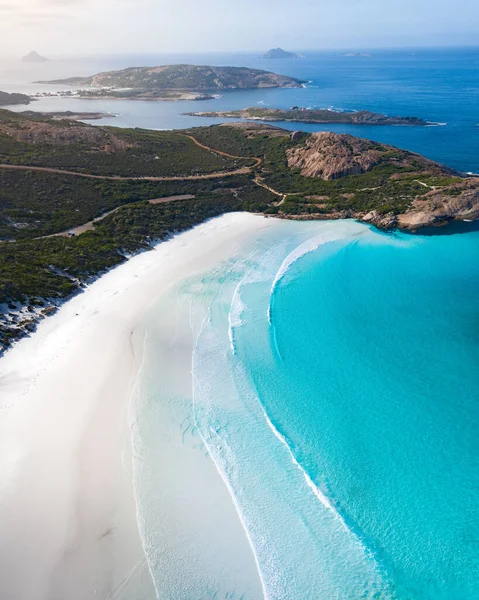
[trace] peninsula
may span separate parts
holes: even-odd
[[[279,48],[271,49],[263,55],[263,58],[270,59],[281,59],[300,58],[300,55],[290,52],[284,50],[278,47]]]
[[[330,109],[311,109],[295,106],[289,109],[263,108],[252,107],[233,111],[211,112],[201,112],[185,113],[190,116],[255,120],[257,121],[329,124],[380,125],[394,125],[425,126],[431,123],[416,117],[392,117],[364,110],[353,112],[347,112]]]
[[[23,105],[21,104],[27,105],[33,100],[27,95],[19,93],[9,93],[0,91],[0,106]]]
[[[231,90],[263,88],[288,88],[301,87],[304,82],[298,79],[262,70],[239,67],[225,67],[186,65],[168,65],[155,67],[137,67],[102,73],[89,77],[76,77],[65,79],[37,82],[54,85],[67,85],[78,88],[88,87],[77,92],[76,97],[85,98],[113,98],[159,100],[205,99],[210,98],[212,93]]]
[[[237,210],[292,219],[334,219],[353,218],[387,228],[415,229],[456,220],[479,220],[479,178],[466,177],[421,156],[398,148],[350,136],[325,132],[315,133],[291,132],[265,124],[245,122],[195,128],[183,131],[155,131],[95,126],[69,120],[61,120],[0,110],[0,351],[35,328],[39,320],[55,311],[57,306],[96,277],[175,232],[181,232],[212,217]]]

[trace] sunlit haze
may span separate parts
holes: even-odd
[[[479,16],[479,3],[472,0],[456,0],[453,12],[449,0],[338,0],[334,2],[311,0],[265,0],[261,2],[246,0],[235,5],[221,0],[179,0],[175,1],[143,0],[0,0],[0,50],[4,56],[12,57],[33,50],[52,56],[142,52],[186,52],[232,50],[238,51],[263,50],[273,46],[281,46],[297,50],[336,48],[370,48],[379,47],[473,45],[477,39]]]

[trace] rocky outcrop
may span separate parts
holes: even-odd
[[[429,192],[414,201],[406,213],[398,215],[398,225],[403,228],[414,229],[422,227],[440,225],[452,220],[479,220],[479,178],[468,178],[454,185]]]
[[[352,175],[360,175],[369,171],[379,164],[387,164],[397,168],[398,174],[406,169],[411,175],[416,170],[423,175],[425,171],[432,173],[458,175],[455,171],[417,154],[391,146],[356,137],[346,134],[339,134],[328,132],[318,132],[309,135],[304,143],[287,150],[288,167],[295,169],[299,169],[302,175],[308,177],[316,177],[328,180],[332,180]]]
[[[367,172],[377,165],[388,147],[373,143],[366,140],[348,135],[325,132],[311,134],[304,145],[287,150],[288,167],[295,169],[299,169],[304,177],[318,177],[326,180],[330,180],[351,175],[357,175]]]

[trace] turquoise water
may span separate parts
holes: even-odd
[[[160,353],[154,327],[150,327],[143,376],[144,396],[138,418],[138,498],[150,568],[163,598],[238,598],[259,600],[245,588],[232,594],[231,574],[220,581],[208,572],[208,558],[195,559],[195,548],[164,543],[174,522],[175,487],[165,488],[165,478],[186,487],[179,469],[161,460],[170,439],[162,434],[164,423],[170,420],[185,445],[206,449],[229,485],[255,555],[268,600],[348,600],[367,599],[462,600],[478,599],[479,385],[479,233],[433,236],[384,235],[354,222],[320,223],[276,222],[240,250],[228,263],[172,292],[173,308],[178,295],[178,314],[171,317],[189,325],[188,306],[194,311],[194,390],[171,388],[168,377],[181,369],[177,354]],[[109,102],[45,99],[34,104],[37,110],[108,110],[120,116],[97,124],[168,129],[210,124],[218,121],[187,117],[184,112],[235,109],[256,105],[330,107],[349,110],[367,109],[391,115],[412,115],[444,124],[435,128],[302,125],[302,129],[345,132],[413,150],[460,170],[479,172],[479,49],[372,51],[372,58],[345,57],[344,53],[308,52],[302,60],[264,61],[256,53],[106,57],[92,61],[52,62],[20,72],[18,65],[0,65],[0,90],[23,91],[37,89],[31,81],[139,65],[174,63],[241,65],[268,69],[309,80],[304,89],[234,91],[204,103]],[[153,315],[153,323],[161,325],[166,310],[162,304]],[[227,550],[217,541],[217,564]],[[164,577],[174,561],[173,577]]]
[[[195,420],[214,460],[229,482],[256,554],[268,598],[291,600],[307,598],[343,599],[376,598],[464,600],[479,597],[477,532],[479,479],[478,460],[479,379],[479,233],[436,236],[385,235],[353,222],[300,224],[283,222],[268,230],[248,250],[248,256],[237,257],[234,281],[221,277],[194,352]]]

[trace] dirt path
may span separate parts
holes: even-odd
[[[95,224],[101,221],[110,215],[129,205],[127,204],[123,204],[84,224],[70,228],[64,231],[35,239],[42,239],[56,237],[68,237],[77,236],[85,232],[94,230]],[[149,204],[159,204],[182,200],[194,199],[195,195],[187,194],[185,195],[180,195],[160,198],[149,200]]]
[[[261,180],[259,176],[254,178],[254,183],[257,185],[269,191],[273,194],[280,198],[279,202],[275,204],[278,206],[282,205],[285,201],[286,197],[289,194],[284,194],[272,188],[266,184]]]
[[[216,154],[229,158],[236,159],[250,159],[255,161],[254,167],[260,166],[264,160],[262,158],[254,157],[250,157],[238,156],[227,153],[226,152],[214,149],[203,144],[190,135],[184,135],[188,138],[194,143],[201,148],[205,149]]]
[[[26,165],[20,165],[0,164],[0,169],[41,172],[72,176],[98,180],[123,181],[150,181],[154,182],[169,181],[205,180],[240,175],[245,175],[251,172],[252,169],[258,166],[262,163],[263,159],[254,157],[246,157],[236,156],[209,147],[201,143],[192,136],[184,135],[198,146],[206,150],[219,155],[234,159],[254,160],[255,164],[250,167],[241,167],[231,171],[221,172],[215,172],[201,175],[179,176],[152,176],[136,177],[116,176],[98,175],[47,167],[42,167]]]
[[[210,147],[200,142],[190,135],[184,135],[201,148],[213,153],[232,159],[252,160],[256,163],[250,167],[242,167],[228,172],[217,172],[194,176],[171,176],[157,177],[153,176],[137,177],[112,176],[91,174],[53,168],[24,165],[13,165],[0,163],[0,169],[10,170],[43,172],[98,180],[121,181],[150,181],[154,182],[169,181],[201,180],[249,174],[253,168],[259,167],[263,163],[263,158],[236,156]],[[54,237],[66,237],[77,236],[85,232],[94,230],[95,224],[127,205],[123,204],[84,224],[53,234],[35,239],[42,239]],[[180,200],[195,199],[194,195],[186,194],[148,200],[152,205]],[[282,198],[284,202],[284,196],[255,179],[254,182]]]
[[[432,186],[423,182],[419,180],[415,180],[413,181],[430,190],[442,189],[441,188],[441,186]]]
[[[231,171],[210,173],[201,175],[181,176],[169,176],[157,177],[153,176],[135,177],[115,176],[97,175],[59,169],[45,167],[41,167],[22,165],[18,165],[0,164],[0,169],[26,171],[43,172],[100,180],[123,181],[150,181],[154,182],[169,181],[204,180],[225,177],[229,177],[237,175],[244,175],[249,173],[253,167],[243,167]]]

